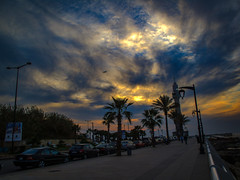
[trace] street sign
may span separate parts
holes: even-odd
[[[12,142],[12,134],[13,136],[13,141],[21,141],[22,139],[22,122],[16,122],[15,125],[15,127],[14,124],[15,123],[11,122],[7,124],[5,138],[5,142]],[[13,132],[13,125],[14,127],[14,133]]]

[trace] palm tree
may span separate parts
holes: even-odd
[[[107,130],[108,134],[107,143],[109,143],[110,135],[110,124],[114,124],[114,116],[112,114],[108,113],[106,113],[103,118],[105,120],[101,122],[103,123],[103,124],[107,126]]]
[[[156,109],[160,109],[159,110],[164,112],[166,125],[166,129],[167,139],[169,140],[168,124],[168,118],[167,120],[168,115],[168,111],[176,106],[175,105],[172,101],[173,101],[173,99],[166,95],[163,95],[158,98],[159,99],[154,100],[153,105]]]
[[[74,132],[75,144],[77,143],[77,133],[81,130],[81,126],[77,125],[79,124],[74,124],[72,128]]]
[[[117,156],[121,156],[121,149],[122,131],[122,121],[123,117],[127,118],[130,124],[131,122],[132,113],[129,111],[127,111],[127,108],[134,103],[127,103],[128,99],[126,98],[116,98],[112,97],[113,101],[113,103],[108,103],[108,105],[104,107],[105,109],[110,110],[104,115],[109,116],[113,116],[115,120],[116,119],[117,119],[118,127],[117,147]]]
[[[152,138],[152,146],[155,147],[154,129],[155,126],[157,126],[161,127],[162,121],[162,117],[163,116],[159,115],[158,110],[157,110],[153,108],[152,108],[148,110],[144,110],[143,116],[144,114],[145,118],[146,119],[142,119],[141,121],[143,125],[144,126],[150,129]]]
[[[138,126],[134,126],[134,130],[133,128],[130,133],[133,139],[135,140],[139,140],[140,138],[140,136],[142,132],[140,131],[143,131],[141,126],[137,125]]]
[[[146,136],[146,132],[144,130],[140,130],[140,135],[143,141],[143,136]]]
[[[186,123],[190,121],[190,119],[188,119],[188,117],[183,114],[180,114],[179,118],[180,124],[181,122],[183,126],[187,124]]]

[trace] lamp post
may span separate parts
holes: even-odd
[[[202,139],[203,145],[205,142],[205,138],[204,140],[205,135],[204,134],[202,122],[201,113],[200,108],[198,112],[199,112],[200,128],[202,137]],[[194,115],[196,111],[197,110],[193,110],[193,117]]]
[[[20,66],[14,67],[7,67],[8,70],[15,69],[17,69],[17,73],[16,84],[15,96],[14,111],[13,127],[12,128],[12,154],[14,151],[14,132],[16,120],[16,116],[17,100],[18,85],[19,69],[27,65],[31,65],[33,63],[29,62],[28,62]]]
[[[195,106],[197,115],[198,129],[200,144],[200,154],[204,154],[205,152],[204,153],[203,142],[203,138],[201,128],[204,128],[200,126],[202,125],[200,117],[199,119],[199,114],[200,110],[199,112],[198,108],[196,94],[195,87],[193,83],[193,86],[188,86],[180,87],[179,90],[180,88],[179,93],[182,98],[183,98],[185,94],[185,90],[182,89],[189,89],[194,91]]]

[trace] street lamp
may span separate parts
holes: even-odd
[[[203,143],[203,139],[202,132],[204,132],[200,130],[204,127],[201,127],[201,119],[199,117],[199,113],[200,111],[198,110],[197,101],[195,87],[193,83],[193,86],[188,86],[180,87],[179,93],[182,98],[182,100],[185,94],[185,90],[182,89],[189,89],[194,91],[195,106],[197,115],[198,129],[200,144],[200,154],[204,154],[205,152],[204,153]]]
[[[14,140],[13,142],[14,138],[14,131],[16,120],[16,115],[17,101],[17,97],[18,85],[19,69],[25,66],[33,64],[30,62],[28,62],[20,66],[14,67],[7,67],[8,70],[15,69],[17,69],[17,73],[16,86],[15,96],[14,111],[14,118],[12,130],[12,154],[14,151]]]
[[[204,135],[202,121],[200,108],[198,112],[199,112],[199,114],[200,126],[202,137],[202,141],[204,145],[205,142],[205,138],[204,140],[205,135]],[[192,113],[194,117],[196,110],[193,110],[193,113]]]

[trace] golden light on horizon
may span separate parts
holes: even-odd
[[[144,101],[143,97],[144,98],[145,97],[141,96],[133,96],[133,100],[136,101]]]

